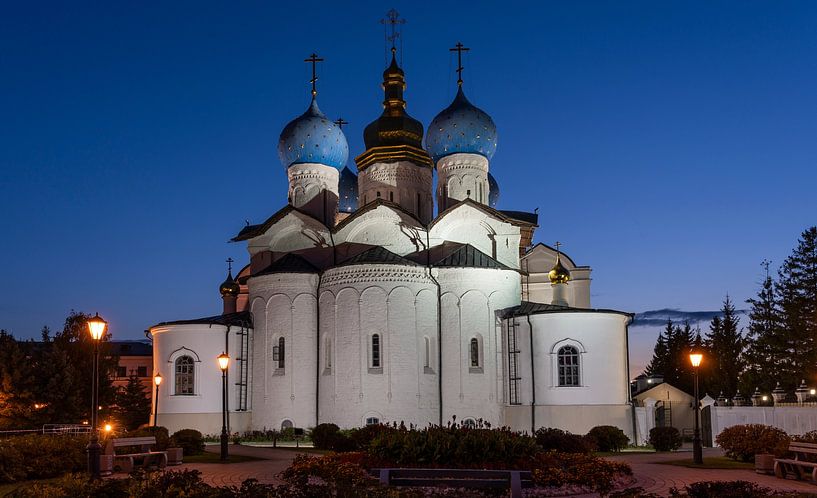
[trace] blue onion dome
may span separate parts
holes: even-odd
[[[428,128],[426,139],[426,148],[435,164],[443,157],[456,153],[469,153],[482,155],[490,160],[496,151],[497,141],[497,130],[492,118],[486,113],[469,102],[460,85],[457,94],[453,102],[433,119]]]
[[[496,209],[500,195],[500,191],[499,186],[497,182],[490,172],[488,174],[488,179],[489,191],[488,196],[489,206]]]
[[[358,191],[358,177],[346,165],[340,173],[338,188],[339,198],[338,210],[341,212],[351,213],[357,210],[359,198]]]
[[[319,108],[314,97],[309,107],[305,113],[287,124],[281,133],[278,146],[279,157],[283,165],[288,168],[294,164],[305,163],[317,163],[338,168],[343,167],[347,162],[349,151],[347,140],[340,127],[327,118]]]

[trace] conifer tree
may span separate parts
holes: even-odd
[[[782,314],[782,324],[785,331],[786,352],[789,356],[786,365],[787,369],[780,373],[780,384],[787,389],[793,389],[801,379],[812,379],[817,373],[817,227],[811,227],[802,233],[797,246],[778,271],[778,283],[776,287],[776,295]]]
[[[668,338],[672,336],[674,329],[673,321],[669,318],[665,329],[660,332],[655,345],[652,359],[645,369],[644,374],[650,377],[655,376],[664,376],[669,364],[669,359]]]
[[[694,334],[689,321],[685,321],[683,326],[675,326],[672,336],[668,341],[669,357],[670,362],[665,377],[665,381],[686,392],[692,392],[693,382],[691,367],[688,355],[694,340]]]
[[[151,402],[146,389],[139,379],[135,374],[128,377],[128,382],[124,387],[120,388],[116,395],[116,405],[114,412],[120,425],[129,430],[135,429],[148,422],[150,414]]]
[[[762,264],[765,270],[765,275],[759,291],[757,297],[747,300],[751,307],[749,315],[749,323],[746,338],[747,345],[745,355],[746,364],[744,372],[741,378],[741,391],[745,393],[752,392],[757,388],[764,392],[770,392],[775,386],[783,371],[789,369],[785,335],[782,323],[782,315],[777,300],[774,281],[769,271],[770,262],[765,260]]]
[[[707,358],[705,362],[701,367],[706,374],[704,378],[706,382],[706,392],[710,392],[716,395],[722,392],[727,396],[733,396],[738,389],[739,377],[744,368],[743,352],[744,346],[744,340],[738,327],[739,323],[735,308],[728,295],[727,295],[723,303],[720,316],[714,316],[710,324],[710,330],[706,337]]]

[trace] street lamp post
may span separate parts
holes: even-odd
[[[222,461],[226,461],[228,457],[228,444],[227,421],[227,370],[229,363],[229,356],[225,353],[218,356],[218,364],[222,374],[222,428],[220,440],[220,458]]]
[[[700,408],[699,393],[698,372],[703,356],[699,350],[694,349],[690,352],[689,357],[693,368],[694,382],[694,423],[693,446],[693,460],[695,464],[703,464],[700,428]]]
[[[92,386],[91,435],[89,443],[86,448],[88,456],[88,470],[90,474],[91,480],[100,480],[100,462],[101,446],[99,442],[98,425],[99,393],[98,394],[99,343],[105,333],[108,323],[97,314],[94,317],[90,318],[87,323],[93,342],[94,351],[93,353]]]
[[[154,410],[153,423],[153,427],[157,426],[158,407],[159,397],[158,399],[160,385],[163,379],[160,373],[157,373],[154,377],[155,390],[154,399]]]

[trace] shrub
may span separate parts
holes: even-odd
[[[675,427],[653,427],[649,433],[649,443],[654,447],[656,451],[673,451],[681,447],[682,443],[680,432]]]
[[[166,450],[170,444],[170,439],[168,429],[161,426],[154,427],[150,426],[144,427],[129,431],[123,437],[131,438],[132,437],[147,437],[152,436],[156,438],[156,444],[154,449],[158,451]]]
[[[587,436],[595,445],[599,451],[608,452],[618,452],[628,444],[629,439],[622,430],[614,426],[605,425],[593,427],[588,433]]]
[[[542,452],[536,458],[531,468],[533,481],[538,485],[552,487],[577,486],[604,495],[608,493],[617,485],[617,481],[626,476],[632,475],[632,470],[626,463],[609,461],[589,454],[549,452]]]
[[[793,436],[793,439],[800,442],[817,443],[817,431],[811,431],[801,435],[797,436]]]
[[[327,450],[331,449],[334,442],[340,429],[337,425],[330,423],[323,423],[316,426],[311,430],[310,435],[313,445],[317,449]]]
[[[761,424],[746,424],[733,426],[723,430],[715,439],[716,444],[723,448],[728,458],[749,462],[754,459],[755,454],[764,453],[770,453],[780,457],[786,453],[790,439],[785,432],[777,428]]]
[[[175,447],[183,448],[183,454],[186,456],[195,455],[203,453],[205,445],[201,432],[193,429],[184,429],[174,433],[171,438],[171,444]]]
[[[360,450],[364,450],[368,449],[372,441],[380,434],[386,431],[391,431],[389,427],[379,424],[374,424],[351,430],[349,436],[354,441],[356,449]]]
[[[87,437],[48,435],[25,435],[0,440],[0,483],[8,483],[34,479],[49,478],[84,469],[87,463],[86,448],[88,441]]]
[[[540,428],[534,434],[536,442],[543,450],[553,450],[568,453],[589,453],[593,451],[594,445],[587,437],[573,434],[564,430],[553,428]]]
[[[770,488],[762,487],[756,483],[744,481],[701,481],[685,486],[683,494],[675,488],[671,488],[670,496],[675,497],[706,498],[764,498],[768,496],[781,496]]]

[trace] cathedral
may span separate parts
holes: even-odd
[[[632,313],[590,307],[591,267],[577,264],[558,247],[532,243],[540,214],[499,209],[499,188],[490,167],[498,146],[498,133],[491,116],[468,100],[459,64],[456,98],[426,126],[407,113],[406,78],[392,48],[391,64],[383,72],[383,111],[363,131],[365,150],[354,158],[354,170],[348,164],[349,149],[340,120],[333,121],[319,109],[314,72],[318,57],[313,54],[312,98],[304,113],[282,127],[277,151],[289,183],[287,203],[262,223],[243,227],[231,241],[246,245],[250,262],[220,285],[223,312],[210,317],[159,323],[151,328],[154,368],[165,380],[154,403],[156,423],[172,430],[195,428],[206,434],[219,434],[222,423],[222,373],[215,358],[224,352],[231,358],[226,374],[229,431],[309,428],[328,421],[344,428],[395,422],[423,426],[457,421],[469,425],[481,421],[525,431],[551,426],[582,434],[595,425],[616,425],[632,436],[635,413],[629,396],[628,329]],[[262,194],[263,185],[248,186]]]

